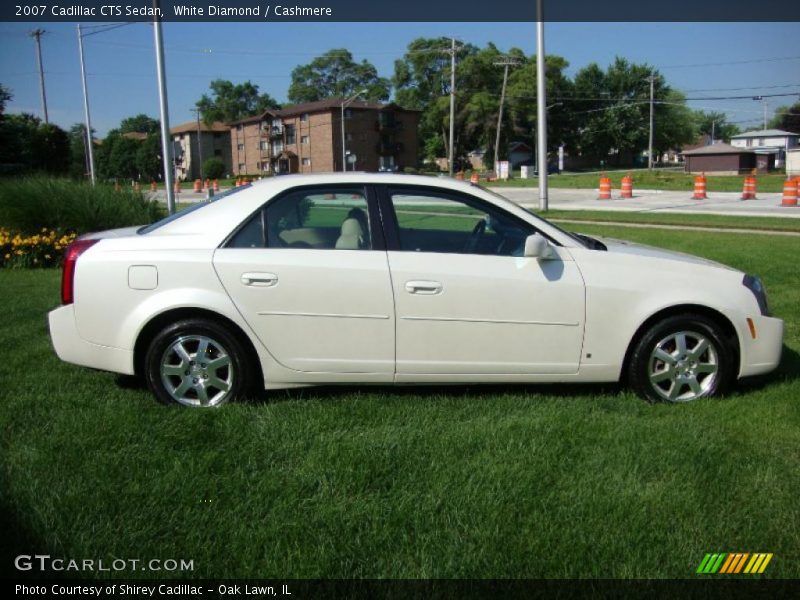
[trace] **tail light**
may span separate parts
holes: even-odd
[[[63,304],[71,304],[74,300],[74,280],[76,263],[81,254],[100,240],[96,239],[85,239],[72,242],[65,250],[65,258],[62,273],[61,298]]]

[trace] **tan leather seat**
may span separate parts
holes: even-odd
[[[353,218],[348,218],[342,223],[340,235],[336,242],[335,248],[340,249],[357,250],[362,248],[364,243],[363,232],[361,225],[357,219]]]

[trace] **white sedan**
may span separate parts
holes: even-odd
[[[116,373],[142,375],[159,401],[187,406],[216,406],[259,390],[322,384],[452,384],[518,382],[611,382],[623,380],[648,401],[683,402],[724,393],[739,378],[768,372],[779,365],[784,322],[769,315],[765,291],[759,279],[711,261],[649,247],[568,233],[494,193],[469,183],[419,176],[349,173],[271,178],[193,206],[152,225],[83,236],[68,249],[63,272],[62,306],[49,313],[51,340],[61,360]]]

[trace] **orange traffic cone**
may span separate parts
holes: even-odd
[[[621,198],[633,198],[633,181],[631,176],[627,175],[622,178],[621,183]]]
[[[707,199],[706,188],[706,178],[704,174],[702,174],[695,177],[694,184],[694,192],[692,198],[695,199]]]
[[[204,184],[203,189],[206,191],[210,189],[210,179],[208,178],[206,178],[204,182]]]
[[[193,190],[196,194],[197,193],[201,192],[202,187],[202,183],[200,179],[196,179],[194,182]]]
[[[611,200],[611,182],[610,178],[604,176],[600,178],[599,185],[599,191],[598,200]]]
[[[784,182],[782,200],[781,206],[798,206],[798,181],[799,177],[794,179],[788,179]]]
[[[157,185],[155,181],[151,181],[150,186],[150,191],[152,192],[156,192],[157,190]]]
[[[470,178],[470,182],[474,184],[480,183],[479,182],[480,178],[478,173],[474,171],[473,171]]]
[[[219,184],[218,179],[214,179],[213,182],[213,190],[214,192],[218,192],[220,188]]]
[[[464,174],[462,171],[458,171],[455,176],[456,180],[463,181],[464,179]]]

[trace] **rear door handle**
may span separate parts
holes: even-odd
[[[443,287],[441,283],[434,281],[408,281],[405,285],[406,291],[411,294],[424,295],[435,295],[439,294],[443,291]]]
[[[278,281],[278,275],[271,273],[244,273],[241,277],[242,284],[255,287],[270,287],[276,285]]]

